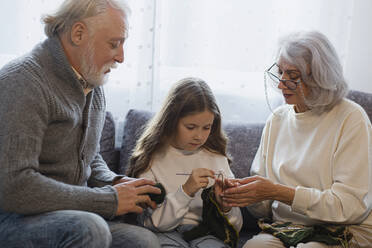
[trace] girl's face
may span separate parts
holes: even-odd
[[[279,83],[278,87],[281,91],[287,104],[294,105],[296,112],[304,112],[308,110],[308,108],[305,103],[303,96],[308,96],[309,92],[307,85],[302,82],[301,76],[301,72],[297,68],[292,65],[287,63],[283,60],[279,59],[278,64],[279,70],[278,74],[282,77],[280,79],[297,81],[300,80],[295,90],[292,90],[285,86],[286,85],[282,82]]]
[[[176,129],[175,135],[173,137],[170,144],[179,149],[190,151],[196,150],[202,146],[207,140],[209,136],[212,126],[214,119],[214,114],[206,109],[205,111],[196,113],[195,114],[191,114],[179,119]]]

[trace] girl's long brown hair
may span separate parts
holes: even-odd
[[[154,154],[166,145],[175,133],[179,119],[188,115],[193,114],[207,110],[214,114],[214,119],[209,136],[203,147],[209,151],[228,157],[226,150],[227,146],[227,138],[222,129],[221,124],[221,115],[214,96],[209,86],[202,80],[198,78],[186,78],[179,81],[173,86],[165,100],[161,109],[151,120],[147,125],[144,131],[140,137],[132,154],[126,174],[132,177],[137,177],[142,173],[149,169],[151,160]]]

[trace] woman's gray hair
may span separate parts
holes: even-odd
[[[125,24],[126,32],[128,32],[128,17],[130,14],[130,10],[128,6],[125,1],[121,0],[65,0],[61,6],[57,10],[54,14],[44,16],[42,19],[45,25],[44,31],[47,36],[50,37],[63,34],[71,30],[74,23],[81,21],[87,18],[96,16],[103,13],[110,7],[111,7],[120,11],[123,13],[125,20]]]
[[[310,94],[305,98],[305,104],[315,113],[320,114],[329,111],[347,95],[348,91],[348,86],[344,77],[342,67],[338,56],[335,49],[326,36],[319,32],[315,31],[306,31],[289,34],[280,40],[277,60],[282,59],[297,68],[301,73],[303,82],[308,86]],[[303,94],[302,88],[300,89]]]

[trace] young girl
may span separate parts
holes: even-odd
[[[130,165],[127,174],[131,176],[148,178],[161,183],[167,191],[165,201],[154,210],[150,210],[145,218],[144,225],[153,230],[157,231],[161,244],[170,247],[228,247],[223,241],[211,235],[206,236],[187,242],[182,237],[182,233],[201,223],[202,217],[203,202],[201,198],[201,193],[203,189],[212,185],[216,180],[217,174],[222,173],[225,177],[233,178],[226,152],[227,139],[221,128],[221,117],[220,112],[210,88],[203,80],[196,78],[186,78],[176,83],[170,91],[160,111],[155,115],[138,141],[130,161]],[[224,182],[218,180],[214,188],[216,201],[227,219],[238,233],[242,227],[242,217],[239,207],[232,208],[224,205],[219,194],[222,192]]]

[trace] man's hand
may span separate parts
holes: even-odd
[[[114,180],[112,184],[113,185],[120,184],[118,183],[123,183],[131,181],[137,180],[137,178],[128,177],[124,176],[125,177],[119,177],[119,178]]]
[[[232,206],[243,207],[248,205],[266,200],[277,200],[287,204],[291,205],[294,199],[295,189],[284,185],[279,184],[275,184],[268,179],[263,177],[257,176],[254,176],[241,179],[234,179],[230,180],[231,185],[236,184],[237,186],[226,189],[222,196],[223,201],[227,202],[228,206]]]
[[[152,186],[156,183],[150,180],[141,178],[142,179],[136,179],[127,181],[122,183],[116,184],[113,186],[118,194],[118,206],[117,210],[116,215],[122,215],[130,212],[139,213],[143,213],[143,208],[138,205],[149,206],[154,209],[156,206],[155,202],[151,201],[150,197],[146,194],[151,193],[160,194],[161,192],[159,188]]]

